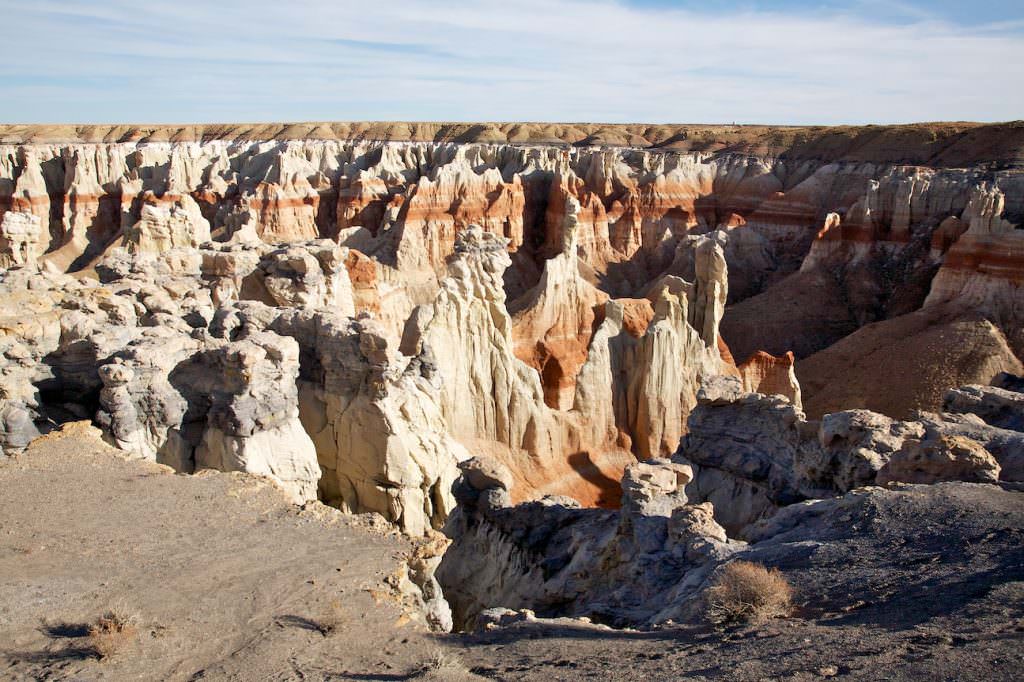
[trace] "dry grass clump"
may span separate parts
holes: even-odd
[[[345,622],[344,608],[340,599],[335,599],[330,601],[328,608],[324,614],[316,621],[320,633],[324,636],[335,634],[341,630]]]
[[[425,665],[414,675],[415,679],[425,680],[429,682],[469,682],[483,679],[471,673],[458,654],[439,649],[434,652],[429,662]]]
[[[88,647],[100,659],[110,658],[134,640],[137,634],[137,618],[133,615],[117,610],[110,610],[99,617],[88,627]]]
[[[768,569],[760,564],[737,559],[724,568],[715,582],[706,592],[708,616],[715,623],[759,623],[775,618],[788,616],[792,610],[793,589],[778,569]]]

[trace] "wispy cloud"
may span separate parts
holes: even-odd
[[[1024,33],[1018,17],[955,26],[945,15],[908,2],[877,19],[869,0],[838,10],[827,6],[808,13],[792,1],[771,12],[749,6],[703,13],[676,4],[565,0],[485,0],[478,2],[392,0],[376,3],[331,0],[176,2],[110,0],[92,3],[51,0],[30,3],[1,1],[0,12],[9,28],[0,80],[6,100],[0,116],[5,121],[72,122],[421,119],[436,120],[524,120],[829,123],[955,119],[1000,120],[1020,117],[1024,111]]]

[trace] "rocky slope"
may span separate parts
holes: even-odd
[[[705,383],[679,449],[671,459],[653,459],[630,465],[622,479],[622,506],[618,511],[585,509],[572,499],[550,496],[534,502],[512,505],[513,477],[499,465],[478,458],[461,464],[464,474],[455,491],[459,504],[445,531],[455,539],[436,573],[459,622],[469,629],[498,615],[490,609],[530,610],[547,617],[584,617],[613,625],[652,626],[668,622],[701,623],[706,617],[705,592],[723,566],[740,558],[792,569],[820,570],[818,554],[837,560],[852,550],[845,544],[872,543],[877,535],[902,535],[877,517],[878,510],[894,507],[898,516],[915,514],[914,510],[968,493],[1005,510],[1017,525],[1024,506],[1019,486],[1024,480],[1024,393],[995,386],[972,386],[950,391],[945,398],[946,413],[919,413],[914,421],[897,421],[862,409],[830,414],[818,423],[808,422],[800,410],[780,396],[744,393],[737,378],[719,377]],[[908,533],[903,551],[926,552],[950,542],[971,544],[962,528]],[[1007,564],[1001,581],[1020,580],[1021,553],[1010,543],[992,553]],[[944,567],[942,582],[976,568],[974,550],[951,550],[945,561],[963,562],[960,568]],[[989,512],[948,504],[985,526],[992,519]],[[825,595],[803,595],[816,608],[824,608]],[[976,487],[926,485],[948,481],[976,482]],[[887,558],[860,558],[880,571]],[[1006,376],[1004,386],[1020,380]],[[933,580],[917,573],[915,581]]]
[[[501,613],[508,625],[486,628],[465,639],[466,653],[478,662],[477,673],[500,680],[603,679],[629,680],[670,679],[721,680],[923,679],[1012,680],[1018,677],[1024,596],[1020,547],[1021,494],[979,484],[947,483],[938,485],[867,489],[836,499],[795,506],[781,523],[766,527],[753,543],[733,555],[779,567],[794,587],[798,606],[793,617],[721,630],[702,625],[667,624],[651,629],[612,629],[576,618],[538,619],[526,613]]]
[[[1020,544],[1021,494],[983,484],[954,483],[864,489],[841,498],[794,506],[750,542],[737,555],[779,566],[796,589],[797,610],[791,618],[725,629],[669,623],[650,629],[618,629],[577,618],[540,619],[524,611],[494,610],[487,617],[488,627],[472,634],[438,636],[427,633],[422,600],[409,586],[419,554],[410,541],[373,516],[351,517],[316,503],[297,508],[262,478],[236,473],[181,477],[162,466],[127,459],[99,441],[95,430],[78,423],[41,439],[23,454],[0,464],[0,479],[7,493],[0,501],[6,531],[0,541],[1,590],[7,610],[0,613],[0,669],[6,679],[252,679],[364,680],[371,679],[444,680],[708,679],[829,678],[914,680],[924,677],[990,680],[1016,680],[1024,605]],[[99,659],[86,636],[87,625],[111,607],[135,615],[136,632],[107,658]],[[465,467],[467,476],[481,486],[490,473]],[[575,509],[561,513],[609,517],[610,511]],[[702,550],[691,533],[686,554]]]

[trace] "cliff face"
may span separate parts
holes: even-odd
[[[867,406],[899,416],[911,408],[936,408],[945,390],[961,383],[985,383],[998,371],[1018,372],[1024,346],[1021,313],[1024,127],[958,124],[870,129],[781,129],[684,126],[338,126],[311,127],[0,128],[0,285],[7,294],[2,331],[5,358],[1,440],[11,451],[69,411],[101,422],[119,448],[189,471],[197,467],[238,468],[275,477],[299,499],[319,496],[347,509],[377,511],[414,533],[440,525],[450,509],[455,466],[471,452],[486,452],[510,468],[518,500],[547,493],[571,495],[585,504],[617,505],[623,471],[634,461],[675,453],[702,383],[722,373],[739,378],[745,390],[776,394],[813,414]],[[227,386],[186,387],[211,370],[241,377]],[[46,313],[27,327],[16,304]]]
[[[931,249],[925,250],[926,231],[918,235],[917,247],[889,247],[887,252],[865,251],[853,244],[838,242],[820,263],[813,249],[804,264],[810,270],[830,268],[849,277],[851,264],[863,284],[863,272],[876,272],[874,291],[890,270],[937,271],[927,288],[921,287],[913,305],[903,314],[884,316],[797,364],[797,375],[811,399],[807,408],[814,417],[852,405],[879,410],[894,416],[908,416],[914,409],[936,409],[945,390],[958,384],[986,383],[1001,371],[1020,373],[1024,338],[1024,318],[1021,313],[1024,291],[1021,286],[1023,233],[1007,218],[1020,215],[1018,207],[1011,207],[1008,195],[1018,201],[1021,194],[1020,176],[1009,173],[999,187],[982,180],[970,188],[964,210],[943,219],[931,234]],[[857,280],[848,279],[843,283],[856,286]],[[867,259],[868,267],[856,267]]]
[[[343,241],[375,257],[381,266],[401,270],[408,307],[431,299],[458,231],[473,223],[508,239],[514,264],[505,277],[508,294],[514,299],[536,283],[544,259],[561,251],[565,198],[578,200],[578,249],[592,279],[599,279],[604,291],[632,297],[677,261],[676,246],[687,233],[722,228],[738,234],[726,254],[734,270],[733,301],[748,298],[784,276],[824,260],[842,244],[850,244],[862,262],[871,250],[909,244],[927,225],[964,212],[974,187],[987,180],[1008,195],[1005,212],[1018,217],[1022,211],[1019,174],[1013,171],[963,170],[890,164],[880,151],[874,161],[853,161],[868,151],[805,159],[798,148],[777,156],[749,156],[730,151],[675,152],[573,147],[430,143],[390,143],[307,140],[282,142],[126,143],[0,146],[0,211],[35,214],[42,227],[27,246],[59,270],[86,268],[113,240],[141,219],[144,205],[171,207],[206,220],[214,232],[231,232],[247,222],[262,240],[272,243],[327,237]],[[947,225],[936,243],[955,240],[955,227]],[[821,228],[831,212],[843,218],[829,230]],[[861,316],[875,314],[873,301],[864,301]]]

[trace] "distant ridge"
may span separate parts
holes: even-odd
[[[364,122],[344,122],[121,125],[56,125],[0,124],[0,144],[58,144],[75,143],[239,141],[304,139],[443,142],[454,143],[551,144],[628,147],[682,151],[728,152],[802,159],[960,167],[986,164],[1024,166],[1024,121],[991,124],[960,122],[872,126],[799,126],[664,124],[524,123]]]

